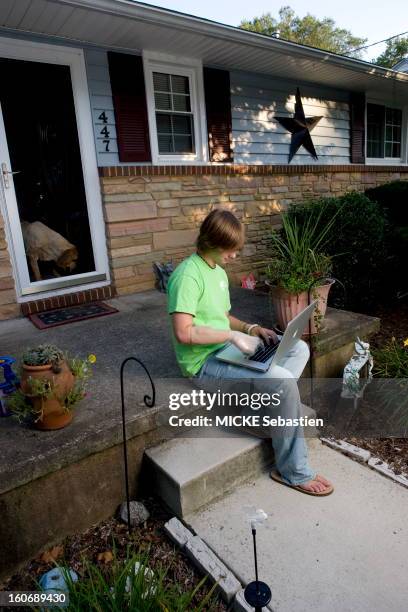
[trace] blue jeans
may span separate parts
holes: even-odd
[[[262,391],[266,391],[265,382],[271,380],[267,385],[269,393],[280,392],[281,402],[279,413],[285,418],[298,418],[301,413],[301,402],[297,382],[309,358],[309,349],[307,344],[300,339],[293,350],[289,352],[285,359],[281,361],[281,365],[274,365],[265,373],[253,371],[243,367],[222,362],[215,358],[215,353],[208,358],[200,370],[194,378],[199,381],[203,381],[211,379],[251,379],[255,391],[257,379],[262,379]],[[275,469],[280,473],[283,480],[289,484],[298,485],[315,478],[316,472],[311,469],[308,463],[308,449],[303,433],[303,427],[299,426],[290,426],[288,435],[286,435],[288,428],[285,429],[285,435],[281,434],[271,438],[275,459]]]

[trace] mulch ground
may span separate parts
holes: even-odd
[[[59,544],[32,560],[6,583],[2,585],[0,590],[10,591],[23,590],[39,591],[37,582],[44,573],[55,567],[55,560],[61,565],[66,565],[77,572],[80,577],[84,575],[85,569],[84,561],[96,563],[102,571],[107,570],[111,561],[112,539],[115,539],[115,553],[117,559],[125,559],[128,546],[133,550],[142,553],[149,551],[149,567],[167,569],[166,583],[179,583],[186,592],[194,589],[203,577],[197,573],[183,553],[170,541],[163,529],[164,524],[171,517],[154,498],[143,500],[150,513],[150,517],[145,523],[133,529],[129,535],[125,524],[115,518],[110,519],[92,527],[84,532],[67,538]],[[212,586],[208,579],[197,593],[194,604],[198,606]],[[215,607],[212,607],[211,612],[224,612],[228,609],[219,598]],[[5,607],[1,610],[13,612],[17,608]],[[211,608],[204,607],[207,612]]]
[[[381,326],[379,332],[370,339],[370,345],[375,348],[382,348],[394,336],[398,342],[403,342],[408,336],[408,300],[406,297],[403,301],[392,305],[376,307],[371,314],[381,319]],[[346,439],[347,441],[371,452],[373,456],[378,457],[389,464],[396,474],[401,474],[408,477],[408,438],[361,438],[351,437]]]
[[[348,442],[355,445],[370,451],[372,455],[386,461],[396,474],[408,477],[408,439],[404,438],[389,438],[367,439],[363,439],[351,437],[346,439]]]
[[[370,342],[373,347],[380,348],[385,344],[394,336],[398,342],[408,338],[408,296],[398,303],[392,305],[376,307],[371,314],[380,318],[381,320],[381,326],[379,332],[372,337]]]

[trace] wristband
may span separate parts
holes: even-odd
[[[253,328],[258,327],[262,327],[258,324],[252,324],[248,326],[246,334],[251,335],[250,333]]]

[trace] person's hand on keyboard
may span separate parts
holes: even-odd
[[[272,329],[266,328],[259,326],[255,326],[251,331],[251,336],[257,337],[261,339],[265,345],[269,344],[273,345],[278,342],[278,337],[276,333]]]
[[[230,331],[230,339],[231,343],[235,345],[239,350],[245,354],[252,355],[257,349],[261,342],[261,338],[258,336],[251,336],[247,334],[237,331]]]

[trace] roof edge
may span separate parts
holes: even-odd
[[[391,69],[382,67],[365,61],[337,54],[327,51],[272,37],[203,18],[131,0],[49,0],[54,3],[89,9],[114,15],[138,19],[142,21],[174,27],[180,29],[193,30],[197,33],[225,39],[227,36],[230,41],[253,46],[278,50],[281,52],[285,50],[307,57],[319,59],[356,72],[362,72],[384,78],[390,78],[403,82],[408,82],[408,74]]]

